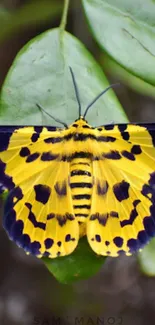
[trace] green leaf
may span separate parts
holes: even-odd
[[[155,85],[155,27],[154,23],[155,11],[155,2],[151,0],[132,0],[128,1],[120,0],[82,0],[84,8],[90,27],[95,38],[103,49],[117,62],[133,74],[153,85]]]
[[[129,72],[113,60],[109,57],[106,55],[104,55],[102,60],[102,57],[100,60],[101,64],[102,62],[103,67],[105,70],[106,71],[120,80],[129,87],[134,90],[143,95],[149,96],[155,98],[155,87],[146,82],[139,78],[135,76]]]
[[[0,20],[1,24],[0,31],[0,41],[4,40],[6,38],[15,32],[27,26],[31,25],[31,26],[44,23],[49,20],[51,20],[61,12],[62,8],[62,4],[61,4],[55,0],[55,1],[51,2],[51,0],[34,0],[31,2],[29,2],[24,5],[20,8],[13,12],[6,10],[1,6],[0,7]]]
[[[101,267],[105,261],[106,257],[102,257],[95,254],[94,253],[88,245],[86,238],[81,238],[78,245],[76,249],[71,255],[59,258],[53,259],[44,258],[42,259],[51,273],[56,277],[58,281],[65,284],[70,283],[84,279],[86,279],[91,276],[98,272]]]
[[[139,253],[138,258],[141,270],[143,273],[149,276],[155,276],[155,238],[153,239],[152,239],[150,243],[147,245],[145,247],[142,251],[143,252]]]
[[[50,124],[56,124],[53,120],[49,121],[49,117],[43,116],[36,105],[38,103],[43,106],[46,111],[68,123],[72,123],[78,116],[78,107],[75,95],[69,67],[70,65],[74,72],[78,84],[82,106],[84,111],[86,107],[94,97],[109,85],[100,67],[81,42],[67,32],[60,36],[59,29],[54,29],[40,35],[28,43],[18,54],[8,74],[2,89],[0,107],[0,123],[3,124]],[[113,121],[118,122],[126,121],[125,115],[113,91],[109,90],[90,110],[87,117],[88,121],[93,124],[99,125]]]
[[[2,89],[0,111],[0,124],[29,125],[53,125],[53,120],[46,116],[43,112],[41,113],[35,103],[41,104],[47,112],[58,118],[68,123],[72,123],[78,116],[78,108],[69,67],[71,65],[78,83],[83,112],[90,102],[99,93],[109,85],[102,70],[81,42],[67,32],[60,33],[59,29],[54,29],[40,35],[27,44],[18,54],[8,74]],[[88,277],[95,273],[104,262],[104,258],[98,258],[90,248],[87,242],[82,239],[75,253],[65,257],[61,257],[54,260],[50,259],[46,259],[46,264],[58,280],[66,283],[75,279],[80,279]],[[94,125],[99,125],[113,121],[125,122],[127,120],[123,111],[117,99],[112,90],[109,90],[89,111],[87,118],[90,123]]]

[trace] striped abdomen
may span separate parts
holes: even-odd
[[[70,166],[70,184],[72,195],[73,204],[74,212],[75,215],[78,219],[78,221],[84,222],[89,215],[90,213],[91,204],[92,188],[92,171],[91,162],[90,160],[85,158],[83,159],[78,159],[78,158],[73,160]]]

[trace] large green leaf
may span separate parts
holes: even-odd
[[[107,87],[108,83],[102,70],[81,42],[67,32],[60,33],[59,29],[54,29],[43,34],[37,37],[27,44],[18,54],[8,74],[2,89],[1,97],[0,116],[0,124],[25,124],[38,125],[38,124],[53,125],[53,120],[48,118],[37,108],[36,103],[40,103],[48,112],[66,122],[71,124],[78,116],[78,107],[75,95],[69,67],[70,65],[74,72],[79,87],[81,100],[84,110],[91,100],[102,90]],[[90,249],[85,239],[85,245],[83,242],[71,256],[61,257],[54,260],[45,260],[48,267],[59,280],[63,282],[67,282],[72,281],[74,277],[78,276],[78,279],[88,277],[94,273],[104,261],[104,258],[98,258],[92,251],[90,254]],[[117,121],[122,122],[127,120],[117,99],[112,90],[109,90],[91,109],[88,115],[89,122],[95,125],[99,125],[113,121]]]
[[[35,25],[35,26],[45,22],[51,19],[61,12],[62,8],[62,4],[61,4],[56,0],[52,2],[50,1],[52,0],[31,0],[33,1],[27,3],[20,8],[16,10],[13,12],[6,10],[2,7],[2,4],[0,7],[0,41],[4,40],[6,38],[15,32],[19,30],[24,27],[31,25],[31,26]]]
[[[155,98],[155,87],[139,78],[135,76],[131,73],[125,69],[113,60],[108,56],[107,55],[103,55],[103,56],[100,60],[101,64],[102,64],[105,71],[113,76],[115,76],[115,78],[121,81],[129,87],[139,93],[143,95],[149,96]]]
[[[86,15],[88,19],[92,32],[96,39],[103,49],[121,65],[132,72],[133,74],[138,76],[149,83],[155,85],[155,27],[154,23],[155,17],[155,1],[149,0],[132,0],[128,1],[120,0],[82,0]]]
[[[70,65],[74,72],[79,88],[82,105],[84,110],[94,97],[108,85],[106,78],[101,69],[91,55],[86,49],[81,42],[67,32],[60,36],[59,29],[54,29],[40,35],[28,43],[18,54],[8,74],[2,89],[0,108],[0,124],[43,124],[54,124],[53,120],[49,121],[49,117],[42,121],[42,115],[38,109],[36,103],[40,104],[49,112],[56,117],[60,117],[69,124],[78,117],[78,106],[75,97],[73,85],[69,68]],[[88,116],[89,122],[98,125],[114,121],[126,121],[125,113],[122,111],[121,107],[112,90],[109,90],[90,110]]]
[[[97,273],[103,264],[106,258],[107,257],[102,257],[95,254],[94,253],[88,245],[86,238],[81,238],[79,242],[78,246],[74,252],[70,255],[66,257],[65,257],[58,258],[51,260],[47,258],[42,258],[50,272],[52,272],[55,277],[61,282],[66,284],[69,283],[80,280],[88,278],[88,276],[92,276],[96,273]]]

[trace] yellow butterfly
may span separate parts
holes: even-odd
[[[71,70],[76,95],[79,106],[79,118],[68,127],[64,122],[64,128],[35,126],[0,126],[0,178],[1,190],[7,189],[9,191],[4,210],[3,224],[9,236],[13,240],[28,253],[34,254],[38,257],[46,256],[53,258],[70,254],[75,250],[80,236],[86,235],[89,243],[94,252],[100,255],[106,255],[117,256],[122,253],[129,255],[143,247],[155,234],[155,124],[127,124],[107,125],[95,128],[89,125],[85,118],[89,108],[109,87],[97,97],[87,108],[82,117],[77,87],[74,76]]]

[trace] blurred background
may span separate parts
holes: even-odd
[[[32,257],[28,256],[8,239],[1,226],[0,233],[0,248],[1,254],[0,277],[0,325],[27,325],[36,324],[41,325],[62,324],[66,325],[73,324],[88,325],[105,324],[145,325],[149,322],[153,324],[155,320],[155,278],[142,275],[136,256],[130,257],[108,258],[99,273],[92,278],[69,285],[62,285],[51,275],[42,262]],[[57,27],[60,23],[63,0],[0,0],[0,87],[18,51],[32,38],[50,28]],[[102,66],[110,83],[120,82],[121,86],[116,89],[116,93],[130,121],[154,121],[155,109],[154,88],[132,76],[104,54],[92,38],[87,25],[79,0],[74,0],[69,11],[67,30],[73,34],[82,41]]]

